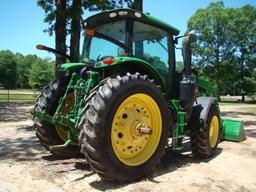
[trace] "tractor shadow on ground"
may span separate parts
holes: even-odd
[[[30,126],[21,126],[17,129],[20,131],[29,132],[33,132],[34,130],[33,126],[32,125]]]
[[[194,157],[191,151],[190,146],[190,142],[188,141],[184,143],[184,149],[181,151],[180,152],[172,151],[167,152],[163,157],[161,163],[158,167],[154,176],[152,179],[152,181],[154,181],[154,177],[157,177],[176,170],[180,168],[186,167],[191,165],[192,164],[208,163],[209,162],[214,159],[219,155],[221,154],[223,149],[219,147],[218,148],[217,147],[214,155],[208,158],[202,158]]]
[[[251,129],[249,130],[245,130],[245,135],[249,137],[253,137],[256,138],[256,129]]]
[[[234,111],[231,111],[227,112],[221,112],[221,118],[233,119],[237,120],[238,119],[243,121],[243,125],[246,127],[249,126],[256,126],[256,121],[254,120],[249,120],[246,118],[243,117],[248,116],[255,116],[255,114],[253,113],[248,112]]]
[[[107,190],[118,189],[134,183],[137,183],[141,181],[146,180],[155,183],[161,183],[154,178],[156,178],[160,176],[174,171],[179,169],[180,168],[188,166],[191,164],[207,163],[222,153],[222,148],[217,148],[215,154],[211,157],[206,159],[193,157],[193,156],[190,149],[190,144],[189,140],[184,142],[184,149],[180,152],[169,151],[162,157],[161,162],[151,176],[130,182],[119,183],[111,181],[103,181],[105,180],[94,181],[88,184],[98,190],[104,191]]]
[[[151,176],[144,178],[127,182],[120,183],[115,181],[95,180],[89,183],[89,185],[98,190],[105,191],[105,190],[120,189],[128,185],[141,182],[146,180],[147,181],[155,183],[160,183],[157,181],[157,177],[174,171],[179,169],[183,167],[190,166],[190,164],[201,163],[206,163],[210,161],[216,157],[222,152],[222,148],[217,148],[215,155],[208,159],[204,159],[194,158],[191,153],[190,148],[190,143],[188,139],[184,144],[184,149],[180,152],[176,152],[170,151],[165,154],[162,158],[161,162]],[[41,158],[46,161],[45,169],[51,172],[52,175],[58,175],[58,177],[62,175],[69,174],[70,170],[78,173],[76,177],[72,182],[78,182],[83,180],[87,182],[85,179],[95,174],[95,172],[91,169],[89,165],[85,163],[84,158],[70,158],[58,157],[54,155],[48,153],[41,157]]]
[[[85,158],[80,156],[74,157],[61,157],[51,154],[48,151],[48,154],[41,157],[46,163],[46,165],[52,173],[50,174],[57,174],[55,175],[62,174],[67,174],[71,172],[77,172],[78,174],[78,178],[74,179],[73,182],[75,182],[86,178],[94,174],[95,174],[91,169],[89,165],[85,162]]]
[[[43,150],[42,146],[40,145],[35,136],[24,137],[20,136],[21,137],[11,138],[0,138],[0,151],[1,151],[0,155],[0,159],[3,160],[11,160],[9,159],[16,161],[29,161],[36,160],[40,158],[39,155]]]
[[[75,183],[87,178],[95,174],[90,168],[88,164],[86,164],[84,158],[74,158],[76,157],[70,158],[58,157],[58,156],[50,154],[48,153],[41,157],[43,161],[42,160],[43,167],[42,171],[42,175],[46,175],[45,174],[53,176],[53,177],[64,178],[71,174],[72,174],[72,179],[68,182],[72,183]],[[84,182],[88,182],[85,179]]]
[[[27,104],[9,103],[4,103],[0,104],[0,122],[12,122],[23,121],[28,119],[32,119],[31,110],[32,112],[32,105]]]
[[[221,117],[227,118],[225,117],[232,118],[238,118],[242,116],[255,116],[255,114],[251,112],[239,111],[223,111],[225,112],[221,112]]]

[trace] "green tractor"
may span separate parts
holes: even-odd
[[[153,172],[167,148],[178,151],[183,149],[183,143],[184,137],[190,137],[193,156],[207,158],[213,155],[215,151],[221,136],[225,139],[242,140],[243,134],[243,127],[240,121],[221,120],[218,102],[215,96],[215,88],[210,86],[208,82],[198,77],[191,67],[191,53],[190,44],[196,40],[193,32],[183,36],[177,36],[180,31],[150,15],[131,9],[116,9],[99,13],[88,18],[83,23],[85,35],[80,63],[68,63],[62,64],[62,69],[66,75],[49,83],[42,91],[35,104],[33,117],[36,134],[42,144],[54,154],[64,156],[74,155],[82,153],[92,169],[96,171],[103,179],[109,180],[128,181],[146,176]],[[183,44],[184,68],[182,72],[177,72],[175,58],[175,45],[180,37],[184,37]],[[40,45],[38,48],[69,57],[50,48]]]

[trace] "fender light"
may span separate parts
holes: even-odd
[[[117,16],[117,13],[113,12],[109,14],[109,17],[113,18]]]
[[[134,15],[139,18],[143,17],[142,16],[142,14],[138,12],[135,12]]]
[[[116,59],[112,58],[105,58],[102,62],[105,64],[110,65],[116,62]]]
[[[92,29],[86,29],[85,32],[86,36],[89,37],[93,37],[94,35],[94,30]]]
[[[126,11],[120,11],[117,13],[121,16],[129,15],[128,14],[128,12]]]

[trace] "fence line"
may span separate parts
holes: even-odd
[[[5,93],[0,93],[0,102],[27,102],[25,101],[31,102],[35,101],[39,94],[37,93],[12,93],[9,92]]]

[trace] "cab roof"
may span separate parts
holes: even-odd
[[[147,13],[143,13],[139,11],[131,9],[115,9],[111,10],[107,10],[91,16],[84,20],[83,25],[86,28],[94,28],[101,25],[120,20],[131,19],[143,22],[144,23],[154,26],[174,35],[178,35],[180,31],[167,23],[156,18]]]

